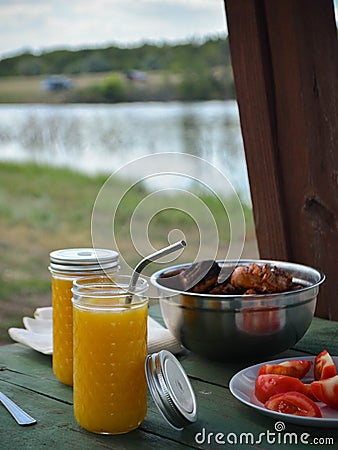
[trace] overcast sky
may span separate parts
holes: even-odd
[[[154,42],[171,41],[181,41],[192,38],[220,35],[226,35],[226,24],[223,0],[0,0],[0,56],[5,56],[25,50],[37,51],[54,48],[100,46],[111,44],[132,44],[148,41]]]

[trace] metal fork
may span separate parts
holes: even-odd
[[[10,413],[19,425],[25,426],[28,425],[35,424],[37,421],[27,413],[24,411],[10,399],[5,395],[1,392],[0,393],[0,401],[6,408]]]

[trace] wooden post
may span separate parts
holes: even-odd
[[[288,260],[306,264],[325,272],[327,279],[321,288],[316,311],[316,315],[338,321],[338,56],[337,33],[332,0],[225,0],[231,54],[251,191],[258,244],[261,258]]]

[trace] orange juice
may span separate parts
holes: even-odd
[[[53,277],[52,280],[52,295],[53,317],[53,347],[53,370],[56,377],[65,384],[69,385],[73,385],[73,331],[72,333],[73,323],[72,305],[71,301],[72,295],[71,290],[73,283],[73,278],[66,279]]]
[[[133,296],[132,304],[125,304],[126,294],[119,289],[109,281],[93,281],[91,277],[78,279],[74,284],[73,294],[74,366],[74,414],[78,423],[88,431],[105,434],[114,434],[125,433],[138,427],[145,418],[147,409],[147,388],[144,365],[147,353],[147,298],[139,294]],[[147,286],[144,280],[140,280],[143,286]],[[123,277],[118,276],[116,283]],[[104,276],[99,279],[104,280]]]
[[[103,274],[105,269],[114,274],[118,268],[117,263],[117,253],[111,250],[82,248],[80,249],[68,249],[55,251],[50,254],[51,262],[50,269],[52,276],[52,296],[53,318],[53,371],[56,377],[63,383],[70,386],[73,386],[73,321],[72,294],[71,289],[73,285],[73,281],[80,276],[95,274]]]

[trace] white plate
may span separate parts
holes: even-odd
[[[253,408],[259,412],[269,416],[277,420],[303,425],[322,427],[338,427],[338,410],[333,409],[324,404],[319,402],[317,403],[321,410],[324,418],[317,418],[284,414],[266,409],[262,403],[258,401],[254,394],[255,381],[257,377],[260,367],[268,363],[275,363],[277,364],[287,360],[309,360],[313,362],[315,357],[311,357],[298,357],[275,360],[258,364],[242,370],[233,376],[229,385],[231,393],[239,400],[243,403]],[[310,383],[313,379],[313,365],[308,374],[301,380],[305,383]],[[338,356],[332,357],[337,367],[338,365]]]

